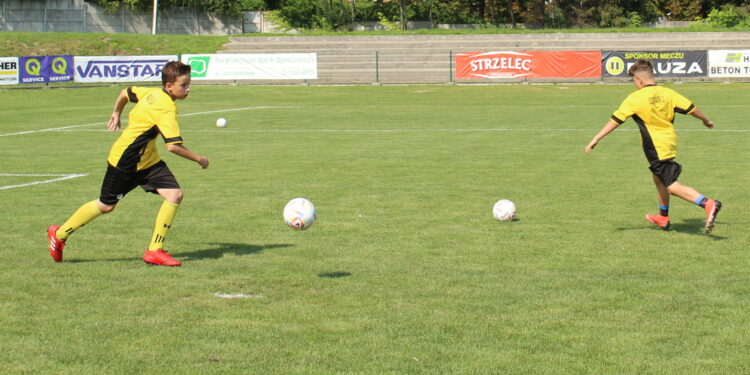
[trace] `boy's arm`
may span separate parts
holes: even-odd
[[[617,128],[620,124],[611,119],[604,125],[604,126],[589,143],[585,148],[585,151],[587,154],[591,152],[593,148],[597,145],[600,140],[613,131]]]
[[[701,120],[705,126],[709,128],[713,128],[714,127],[714,123],[708,119],[702,111],[700,111],[697,107],[689,114],[692,116],[696,118]]]
[[[108,122],[107,127],[109,131],[118,131],[121,126],[120,118],[122,111],[129,100],[127,92],[127,89],[123,89],[117,98],[115,104],[114,109]]]
[[[209,163],[208,159],[202,156],[191,151],[181,144],[177,143],[178,144],[167,144],[166,146],[167,150],[177,155],[189,160],[193,161],[197,163],[204,169],[208,168]]]

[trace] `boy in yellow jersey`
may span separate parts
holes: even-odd
[[[631,66],[628,72],[638,90],[630,94],[613,114],[611,118],[585,148],[585,153],[590,153],[600,140],[613,131],[629,117],[633,118],[640,130],[643,148],[658,192],[659,215],[647,214],[646,219],[667,231],[671,226],[668,214],[670,195],[674,195],[702,207],[706,212],[705,230],[709,234],[714,227],[716,217],[721,208],[721,202],[707,198],[689,186],[683,185],[677,181],[681,171],[681,165],[675,162],[677,137],[673,124],[675,113],[688,114],[702,121],[706,127],[713,128],[714,124],[689,100],[673,90],[656,85],[652,64],[645,60],[639,60]]]
[[[103,181],[99,199],[84,204],[61,226],[53,225],[48,228],[49,251],[55,262],[61,262],[66,241],[73,232],[102,214],[113,212],[118,202],[139,184],[144,191],[158,194],[163,197],[164,201],[157,215],[155,227],[151,242],[143,256],[144,262],[155,265],[180,266],[180,262],[169,255],[163,248],[163,242],[174,220],[177,209],[183,198],[183,193],[173,174],[159,156],[156,146],[156,138],[161,136],[168,151],[199,164],[204,169],[208,167],[208,159],[187,149],[183,144],[177,119],[177,111],[174,100],[186,98],[190,91],[190,66],[173,60],[162,68],[162,88],[131,87],[123,90],[116,99],[114,110],[108,123],[109,131],[120,131],[120,118],[122,111],[128,102],[136,103],[129,115],[128,124],[110,150],[107,169]]]

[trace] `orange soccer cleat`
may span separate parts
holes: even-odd
[[[669,230],[671,224],[668,216],[656,215],[650,214],[645,215],[645,216],[647,220],[657,225],[663,229],[664,231]]]
[[[48,228],[47,233],[49,250],[50,254],[55,262],[62,262],[63,254],[63,250],[65,246],[65,242],[57,238],[56,232],[60,226],[58,225],[54,225],[49,227]]]
[[[159,249],[155,251],[146,250],[144,254],[143,259],[146,263],[154,265],[171,266],[180,266],[181,262],[173,258],[163,249]]]
[[[710,233],[715,225],[715,221],[716,217],[722,206],[721,202],[717,200],[710,199],[706,201],[704,208],[706,213],[706,220],[704,229],[706,233]]]

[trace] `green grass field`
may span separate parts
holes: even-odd
[[[184,263],[180,268],[150,267],[141,261],[161,199],[136,189],[111,213],[83,227],[69,239],[64,262],[56,265],[47,253],[46,226],[61,223],[81,204],[98,197],[107,153],[116,136],[103,128],[120,87],[34,90],[0,90],[0,188],[0,239],[0,373],[69,374],[741,374],[750,373],[750,255],[748,251],[748,92],[746,84],[686,84],[673,86],[693,100],[718,126],[708,132],[697,119],[678,115],[679,157],[684,169],[680,181],[725,202],[713,235],[702,234],[704,212],[690,203],[672,200],[673,230],[665,232],[647,223],[642,215],[657,210],[656,196],[634,121],[629,120],[588,155],[582,151],[633,85],[260,87],[194,86],[189,99],[178,103],[186,146],[210,158],[208,170],[160,149],[186,193],[165,247]],[[284,226],[280,212],[287,201],[301,195],[315,202],[319,218],[312,228],[301,233]],[[491,215],[492,204],[503,197],[518,204],[520,221],[497,223]],[[62,181],[8,188],[54,178],[29,174],[86,174]],[[220,299],[214,293],[245,294],[253,298]],[[230,120],[225,130],[212,125],[219,116]]]

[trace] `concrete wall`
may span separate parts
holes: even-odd
[[[124,7],[113,13],[105,12],[101,7],[87,3],[82,0],[0,0],[0,31],[63,32],[133,33],[150,34],[152,30],[152,13],[133,11]],[[189,8],[181,8],[158,12],[157,33],[164,34],[222,35],[243,33],[243,21],[240,17],[220,16],[213,14],[201,13]]]

